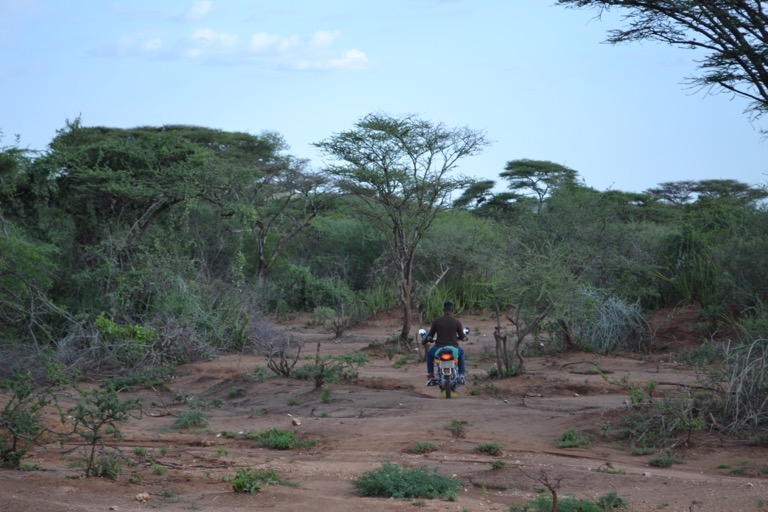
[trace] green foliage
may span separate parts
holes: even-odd
[[[0,467],[15,469],[20,469],[22,460],[31,445],[35,443],[47,430],[43,421],[43,410],[50,405],[58,407],[54,385],[38,386],[29,372],[24,372],[17,370],[8,378],[0,380],[0,389],[7,393],[7,400],[0,411],[0,425],[2,429],[0,433]]]
[[[117,392],[114,388],[109,387],[104,389],[94,389],[89,391],[79,390],[79,398],[75,406],[67,411],[74,421],[74,433],[83,439],[85,443],[85,476],[88,477],[94,474],[98,462],[95,457],[97,446],[101,446],[103,451],[107,438],[120,439],[120,432],[115,425],[129,419],[132,412],[140,407],[140,401],[136,398],[121,400]]]
[[[612,492],[600,497],[595,501],[587,499],[581,499],[569,497],[559,498],[557,502],[557,512],[608,512],[618,510],[625,510],[628,505],[625,500],[615,493]],[[509,508],[509,512],[552,512],[553,508],[552,500],[552,496],[540,496],[534,500],[529,501],[523,504],[513,505]]]
[[[409,452],[416,454],[423,454],[433,452],[438,450],[437,446],[433,443],[429,442],[417,442],[410,448]]]
[[[466,428],[466,426],[470,424],[465,420],[453,419],[444,427],[451,432],[454,437],[464,437]]]
[[[365,472],[353,481],[354,488],[363,496],[403,499],[409,498],[416,499],[422,498],[431,499],[455,499],[460,489],[461,482],[440,474],[435,470],[430,471],[426,466],[418,468],[404,468],[392,462],[384,462],[380,468]]]
[[[271,449],[282,450],[288,450],[314,447],[317,443],[317,439],[304,439],[300,438],[297,432],[274,428],[266,430],[246,433],[245,438],[256,442],[257,446]]]
[[[648,460],[649,465],[656,467],[666,467],[683,462],[682,458],[678,456],[667,450],[660,454]]]
[[[619,438],[628,441],[633,448],[633,453],[640,454],[647,450],[652,451],[669,447],[678,443],[680,436],[689,436],[695,431],[701,430],[705,426],[704,417],[706,407],[704,402],[691,400],[690,395],[684,392],[675,395],[662,398],[651,398],[644,392],[639,395],[641,400],[636,404],[622,417],[621,426],[617,432]]]
[[[116,377],[105,380],[100,387],[111,387],[120,392],[129,392],[138,389],[150,389],[158,387],[163,387],[172,377],[175,372],[175,366],[165,366],[144,369],[131,375]]]
[[[560,448],[573,448],[588,447],[592,444],[589,438],[576,429],[568,429],[560,436],[557,443]]]
[[[177,430],[186,430],[206,427],[208,423],[206,418],[204,412],[198,409],[194,409],[189,411],[186,411],[178,416],[172,423],[171,427]]]
[[[619,349],[647,350],[651,337],[651,330],[639,303],[630,304],[620,298],[592,288],[583,288],[581,292],[563,313],[567,319],[570,331],[577,338],[580,348],[604,354]]]
[[[313,364],[309,364],[295,369],[292,373],[291,377],[301,380],[313,380],[317,389],[321,388],[325,383],[337,383],[354,379],[358,376],[358,368],[368,363],[370,359],[368,355],[363,353],[344,354],[340,355],[319,356],[319,342],[317,355]]]
[[[312,321],[313,325],[320,326],[325,326],[329,324],[333,319],[336,315],[336,311],[332,308],[324,306],[315,307],[312,313]]]
[[[501,455],[502,452],[500,444],[496,442],[492,442],[488,443],[484,443],[476,446],[473,451],[477,453],[495,456]]]
[[[278,471],[271,469],[266,469],[255,471],[249,468],[239,468],[233,476],[224,477],[224,481],[230,483],[234,492],[255,494],[265,489],[270,485],[285,485],[286,483],[280,477]]]
[[[355,304],[355,295],[343,281],[337,278],[329,277],[318,277],[307,267],[290,264],[280,277],[276,284],[275,294],[272,299],[273,303],[283,302],[291,311],[311,311],[321,307],[335,310],[342,305]]]
[[[102,452],[94,461],[91,476],[106,478],[112,480],[117,480],[122,471],[122,463],[120,457],[114,452]]]
[[[719,376],[726,384],[727,393],[723,393],[723,413],[727,428],[733,431],[739,431],[745,428],[755,428],[764,427],[768,422],[768,337],[751,340],[745,340],[742,344],[726,346],[725,366]],[[712,379],[717,381],[719,375],[715,374]]]

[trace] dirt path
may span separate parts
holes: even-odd
[[[632,456],[626,448],[601,440],[601,432],[616,428],[627,407],[627,394],[591,371],[599,360],[592,354],[532,357],[527,360],[528,375],[499,381],[473,380],[452,401],[438,399],[436,389],[424,387],[425,373],[422,363],[398,364],[370,346],[380,344],[399,329],[395,320],[359,326],[337,344],[322,332],[297,321],[293,331],[309,340],[307,352],[314,354],[314,341],[323,340],[322,353],[365,351],[372,356],[355,384],[329,386],[330,394],[323,396],[310,382],[272,378],[255,382],[246,376],[265,361],[255,356],[227,356],[216,361],[184,366],[164,391],[143,390],[133,393],[142,399],[144,415],[122,426],[121,450],[136,466],[124,465],[118,481],[80,477],[82,471],[71,466],[81,455],[69,445],[52,444],[38,448],[25,462],[39,470],[24,472],[0,470],[0,512],[64,511],[204,510],[219,511],[272,510],[278,511],[325,510],[336,512],[369,511],[504,511],[512,504],[535,498],[543,486],[534,479],[544,473],[552,479],[562,476],[559,496],[598,497],[614,491],[636,511],[758,511],[768,503],[767,449],[700,434],[678,452],[685,462],[664,469],[648,465],[649,456]],[[357,496],[351,482],[363,472],[380,466],[385,460],[408,466],[426,465],[461,481],[464,489],[456,501],[371,499]],[[645,361],[629,357],[600,357],[600,367],[614,377],[640,386],[652,379],[661,382],[694,382],[693,372],[658,357]],[[221,432],[254,432],[275,427],[292,430],[319,441],[313,449],[282,451],[259,448],[241,437],[229,438]],[[235,493],[222,479],[243,468],[274,469],[297,487],[271,486],[257,495]],[[492,344],[490,319],[473,318],[464,320],[476,330],[467,348],[469,375],[482,376],[494,361],[484,358]],[[208,426],[188,433],[170,428],[176,416],[190,409],[184,397],[215,404],[206,409]],[[558,449],[556,441],[563,432],[573,428],[594,435],[589,448]],[[498,442],[503,454],[492,456],[475,453],[476,445]],[[432,442],[439,450],[419,456],[408,451],[416,442]],[[450,422],[465,422],[461,437],[446,428]],[[137,447],[149,453],[146,459],[135,455]],[[135,498],[145,491],[149,496],[146,503]],[[502,469],[492,469],[493,461],[504,461]]]

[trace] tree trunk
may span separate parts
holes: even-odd
[[[403,314],[403,322],[399,340],[401,344],[405,344],[409,351],[413,352],[413,348],[410,344],[409,340],[409,336],[411,325],[412,310],[413,284],[412,273],[414,254],[414,249],[410,249],[406,246],[403,234],[399,232],[398,242],[397,255],[400,262],[401,277],[400,282],[400,297]]]

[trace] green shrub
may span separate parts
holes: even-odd
[[[468,421],[462,420],[452,419],[449,423],[445,428],[451,432],[454,437],[463,437],[465,434],[465,429],[468,424]]]
[[[489,442],[491,443],[486,443],[478,445],[474,448],[474,452],[484,454],[495,456],[500,455],[502,451],[499,443],[495,442]]]
[[[280,485],[282,481],[276,471],[271,469],[262,470],[258,471],[254,471],[248,468],[239,468],[234,476],[225,477],[224,480],[232,485],[234,492],[250,493],[254,494],[261,491],[269,485]]]
[[[422,454],[437,451],[437,446],[430,442],[417,442],[411,447],[410,452],[416,454]]]
[[[459,492],[461,482],[440,474],[435,470],[430,471],[426,466],[418,468],[404,468],[392,462],[385,462],[379,469],[368,471],[364,473],[353,482],[354,487],[361,495],[366,497],[405,498],[417,499],[422,498],[433,499],[440,498],[454,500]]]
[[[577,429],[569,429],[562,434],[558,440],[558,446],[562,448],[587,447],[591,444],[590,440]]]
[[[268,430],[245,434],[245,438],[256,442],[258,446],[272,449],[283,450],[288,450],[298,448],[309,448],[314,447],[317,443],[317,439],[301,439],[295,431],[290,431],[273,428]]]
[[[85,476],[88,477],[94,474],[97,469],[96,450],[97,446],[103,447],[108,437],[118,440],[122,437],[116,426],[119,423],[127,421],[133,411],[140,407],[140,401],[134,398],[121,401],[117,393],[112,387],[105,389],[94,389],[90,391],[78,390],[80,396],[75,406],[67,411],[74,420],[73,432],[85,441]]]
[[[606,512],[625,509],[627,505],[621,497],[612,492],[599,498],[595,501],[568,497],[558,499],[557,506],[557,512]],[[539,497],[526,503],[513,505],[509,508],[509,512],[552,512],[552,497],[548,495]]]
[[[336,311],[332,308],[324,306],[315,307],[312,313],[312,324],[316,326],[325,326],[329,324],[336,316]]]
[[[682,462],[683,459],[669,451],[666,451],[652,458],[648,461],[651,466],[658,467],[668,467],[674,464]]]
[[[194,410],[186,411],[177,417],[172,424],[172,428],[179,430],[184,430],[196,428],[203,428],[207,426],[207,420],[204,413],[197,409],[192,409]]]
[[[98,477],[106,478],[112,480],[117,480],[117,479],[121,473],[122,465],[119,457],[114,452],[105,452],[100,455],[94,462],[92,470],[92,475]]]

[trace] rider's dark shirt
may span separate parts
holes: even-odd
[[[433,320],[428,336],[435,340],[435,346],[451,345],[458,346],[458,339],[462,340],[466,339],[463,330],[462,322],[450,314],[446,314]]]

